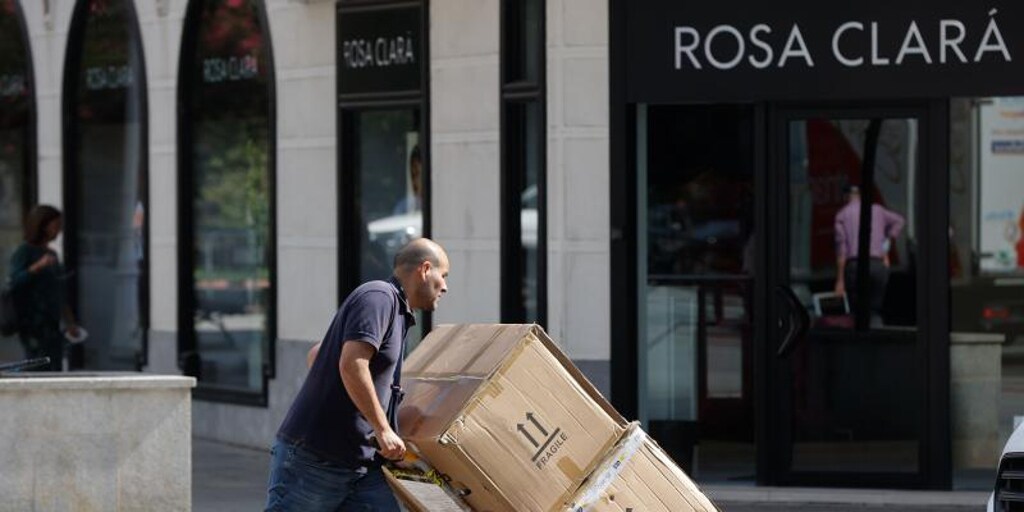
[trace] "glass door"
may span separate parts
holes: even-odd
[[[755,150],[755,114],[750,105],[639,105],[637,113],[638,258],[640,395],[640,417],[646,428],[685,470],[703,483],[747,481],[754,479],[755,461],[752,363],[755,305],[754,232],[758,223],[754,212]]]
[[[939,194],[925,170],[942,168],[929,165],[928,108],[901,107],[884,109],[777,110],[771,122],[775,165],[769,167],[767,202],[776,219],[766,236],[771,312],[767,315],[774,348],[768,351],[772,396],[774,440],[769,450],[777,483],[791,485],[918,487],[934,485],[934,470],[942,458],[941,435],[931,435],[928,419],[946,396],[929,386],[931,372],[939,365],[944,338],[932,336],[930,323],[945,317],[942,311],[930,310],[928,299],[945,280],[928,278],[936,257],[921,249],[936,239],[931,224],[930,205]],[[793,339],[793,323],[803,324],[798,339]]]

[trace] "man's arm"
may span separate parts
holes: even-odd
[[[834,293],[841,295],[845,295],[845,266],[846,260],[844,256],[837,257],[837,274],[834,287]]]
[[[847,260],[845,237],[846,232],[844,222],[839,214],[837,214],[834,223],[834,228],[836,249],[837,261],[836,265],[837,269],[837,273],[834,288],[835,293],[842,295],[845,294],[845,281],[844,277],[846,258]]]
[[[905,220],[902,215],[882,207],[883,216],[885,224],[884,231],[886,237],[894,240],[898,238],[905,224]]]
[[[404,442],[390,427],[386,414],[378,400],[369,367],[369,363],[376,350],[371,344],[353,339],[343,344],[339,365],[339,369],[344,386],[352,401],[374,429],[380,452],[384,457],[394,460],[401,459],[405,452]]]

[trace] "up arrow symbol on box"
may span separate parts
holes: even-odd
[[[539,447],[539,443],[529,434],[523,424],[517,424],[517,430],[521,433],[533,444],[534,448]]]
[[[532,412],[526,412],[526,418],[535,425],[537,429],[541,432],[541,435],[546,437],[548,435],[548,431],[541,425]]]

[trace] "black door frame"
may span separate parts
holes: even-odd
[[[420,30],[421,34],[419,68],[420,77],[418,88],[412,90],[356,93],[344,93],[339,79],[336,84],[336,113],[337,143],[336,166],[337,186],[336,190],[337,206],[336,212],[338,249],[337,268],[337,302],[339,307],[348,295],[361,284],[359,269],[360,252],[350,248],[361,248],[359,201],[359,182],[354,172],[357,168],[356,151],[359,143],[355,129],[355,117],[361,113],[377,110],[417,109],[419,113],[419,143],[421,158],[421,206],[422,216],[421,235],[429,239],[432,235],[432,180],[430,118],[430,0],[338,0],[335,12],[335,47],[340,48],[342,43],[338,28],[341,16],[351,12],[386,11],[413,7],[420,10]],[[433,324],[432,312],[423,312],[423,335],[427,335]],[[336,77],[344,72],[339,58],[336,63]]]
[[[845,102],[791,104],[755,102],[755,206],[758,218],[769,219],[755,233],[758,250],[755,274],[767,276],[769,269],[778,269],[779,255],[771,255],[765,241],[777,235],[779,212],[769,211],[769,198],[785,185],[769,177],[773,162],[770,122],[783,109],[857,110],[862,117],[875,111],[891,117],[896,110],[914,110],[920,118],[922,176],[934,178],[923,180],[916,218],[922,219],[917,228],[920,269],[918,287],[918,311],[927,311],[927,321],[919,329],[927,341],[920,355],[925,370],[926,402],[924,406],[920,472],[914,479],[869,478],[861,475],[827,475],[801,483],[807,485],[861,487],[875,486],[913,488],[950,489],[952,485],[950,394],[948,252],[948,222],[930,222],[926,219],[948,219],[949,98],[900,101]],[[612,269],[637,269],[637,187],[635,169],[637,151],[636,128],[636,105],[625,99],[625,78],[613,74],[611,82],[610,198],[610,246]],[[793,483],[778,473],[780,431],[777,422],[767,421],[778,414],[775,401],[782,389],[778,381],[777,340],[767,343],[771,318],[776,320],[778,312],[756,307],[753,375],[757,484],[762,485],[783,485]],[[612,403],[628,417],[638,417],[643,406],[640,395],[639,343],[636,337],[638,322],[638,277],[635,271],[611,272],[611,340],[628,340],[611,345]],[[771,286],[763,279],[755,283],[754,304],[773,305]],[[612,64],[622,65],[623,51],[611,46]],[[827,110],[814,110],[820,116]]]
[[[789,135],[785,125],[789,120],[814,117],[863,118],[915,117],[919,120],[920,143],[916,209],[918,250],[916,283],[918,328],[917,360],[922,362],[923,405],[921,417],[917,420],[921,442],[917,473],[804,473],[788,471],[786,461],[792,443],[782,422],[791,420],[791,411],[788,406],[785,365],[775,356],[779,341],[773,326],[780,314],[778,302],[768,299],[775,286],[788,283],[788,244],[769,248],[769,243],[761,244],[759,253],[761,276],[758,296],[766,307],[759,308],[763,349],[755,352],[755,366],[762,369],[762,390],[758,399],[758,483],[765,485],[795,485],[950,489],[952,481],[949,387],[949,340],[948,223],[931,219],[948,219],[948,176],[943,170],[948,169],[948,98],[932,100],[774,104],[766,104],[765,134],[767,165],[757,185],[758,211],[767,215],[768,222],[759,224],[765,229],[762,240],[788,240],[788,179],[784,179],[786,150]]]

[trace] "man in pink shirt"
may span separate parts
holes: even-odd
[[[856,309],[857,299],[856,295],[857,259],[859,252],[859,233],[861,209],[861,195],[858,186],[848,186],[846,191],[848,202],[835,216],[835,235],[837,259],[836,293],[848,295],[851,308]],[[870,302],[873,324],[881,318],[876,315],[881,309],[889,274],[886,241],[897,239],[905,223],[904,217],[877,204],[871,204],[871,227],[869,241],[870,283],[871,287]]]

